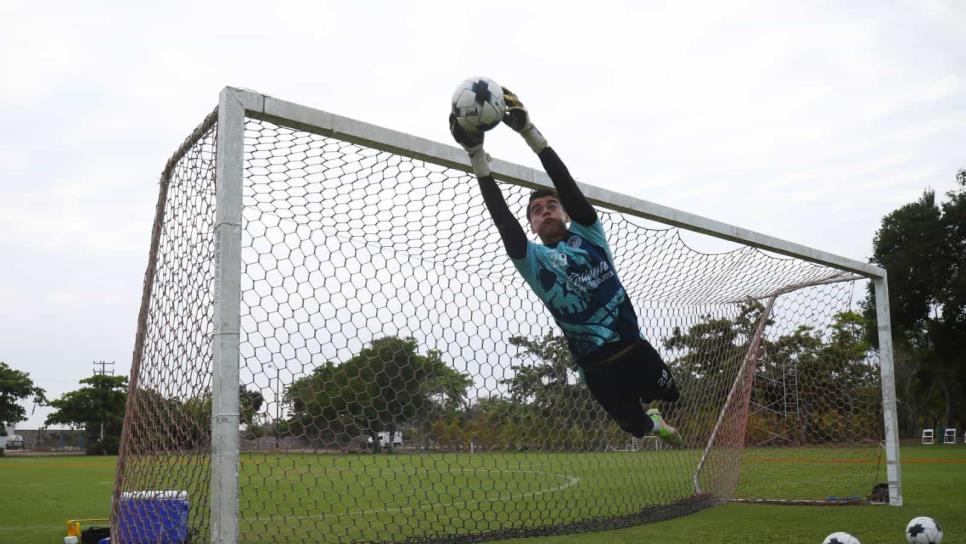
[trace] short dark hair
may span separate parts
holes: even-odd
[[[527,218],[529,223],[531,220],[531,205],[534,200],[548,196],[553,197],[559,201],[559,196],[556,190],[547,188],[540,188],[534,190],[531,192],[527,206]]]

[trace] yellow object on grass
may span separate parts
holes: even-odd
[[[89,519],[76,519],[78,520],[71,519],[66,521],[67,529],[67,535],[68,537],[72,536],[81,537],[81,522],[107,522],[110,520],[106,518],[91,518]]]

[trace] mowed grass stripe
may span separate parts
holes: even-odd
[[[110,508],[110,500],[115,472],[116,457],[24,457],[11,455],[0,458],[0,476],[3,482],[4,491],[0,495],[0,528],[2,532],[2,542],[35,544],[64,541],[66,519],[75,518],[91,519],[108,517]]]
[[[388,539],[419,534],[430,534],[465,524],[482,531],[506,522],[518,527],[538,527],[548,520],[560,523],[603,515],[645,504],[639,494],[656,490],[667,495],[691,493],[688,468],[697,462],[697,451],[591,454],[470,454],[380,455],[245,454],[241,460],[242,497],[253,505],[243,512],[243,530],[251,542],[331,542],[358,539]],[[912,513],[934,515],[947,525],[947,542],[965,542],[966,527],[951,538],[962,514],[966,501],[966,447],[927,446],[904,448],[907,508],[851,507],[842,508],[772,507],[765,516],[760,505],[729,505],[680,519],[622,531],[526,540],[530,543],[571,542],[578,543],[650,541],[657,535],[664,542],[732,542],[743,526],[753,532],[744,542],[812,542],[798,537],[824,531],[827,523],[840,522],[820,536],[852,526],[871,535],[861,540],[888,542],[893,540],[874,536],[881,526],[905,523]],[[102,457],[72,459],[64,464],[49,458],[0,458],[0,474],[10,483],[0,498],[0,525],[17,536],[4,542],[56,542],[62,540],[65,519],[105,517],[108,512],[115,459]],[[747,450],[741,486],[784,488],[815,484],[814,480],[849,478],[871,483],[871,471],[882,469],[878,462],[822,462],[850,457],[830,448]],[[924,482],[932,486],[927,493],[917,491]],[[21,486],[23,493],[10,493]],[[638,535],[625,541],[625,534]]]
[[[417,537],[445,532],[456,533],[463,527],[476,532],[512,527],[536,527],[549,523],[570,523],[606,515],[629,514],[655,502],[659,493],[666,502],[692,494],[689,471],[668,469],[680,464],[682,456],[695,457],[695,452],[639,452],[599,454],[544,454],[540,453],[380,455],[244,455],[240,476],[242,480],[243,523],[255,535],[291,531],[291,543],[310,537],[322,542],[343,540]],[[319,533],[332,535],[331,541]]]

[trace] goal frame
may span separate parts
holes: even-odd
[[[220,94],[217,112],[217,138],[215,250],[214,350],[212,420],[211,522],[213,543],[236,544],[239,534],[238,489],[240,412],[238,395],[241,287],[242,195],[244,176],[244,134],[246,118],[259,119],[320,135],[330,137],[472,173],[472,168],[464,151],[459,148],[286,101],[245,89],[225,87]],[[876,303],[887,475],[889,488],[889,504],[899,506],[903,503],[901,481],[892,342],[886,271],[882,268],[686,212],[579,182],[582,192],[593,204],[641,218],[854,273],[872,280]],[[531,188],[553,188],[547,173],[528,167],[496,159],[489,163],[494,179]]]

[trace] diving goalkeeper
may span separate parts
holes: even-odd
[[[622,429],[636,437],[653,433],[669,444],[680,445],[682,440],[677,430],[665,422],[656,407],[645,411],[642,405],[657,400],[673,402],[679,399],[679,392],[669,368],[651,344],[641,336],[635,311],[617,275],[609,246],[595,209],[582,194],[562,161],[533,124],[525,107],[513,93],[503,87],[507,110],[502,121],[519,133],[538,156],[557,190],[537,189],[530,196],[527,208],[527,218],[531,231],[538,235],[542,245],[528,240],[520,223],[513,217],[497,184],[491,174],[483,147],[484,133],[466,132],[450,114],[450,129],[454,138],[468,153],[483,196],[512,263],[549,310],[566,337],[570,351],[591,393]]]

